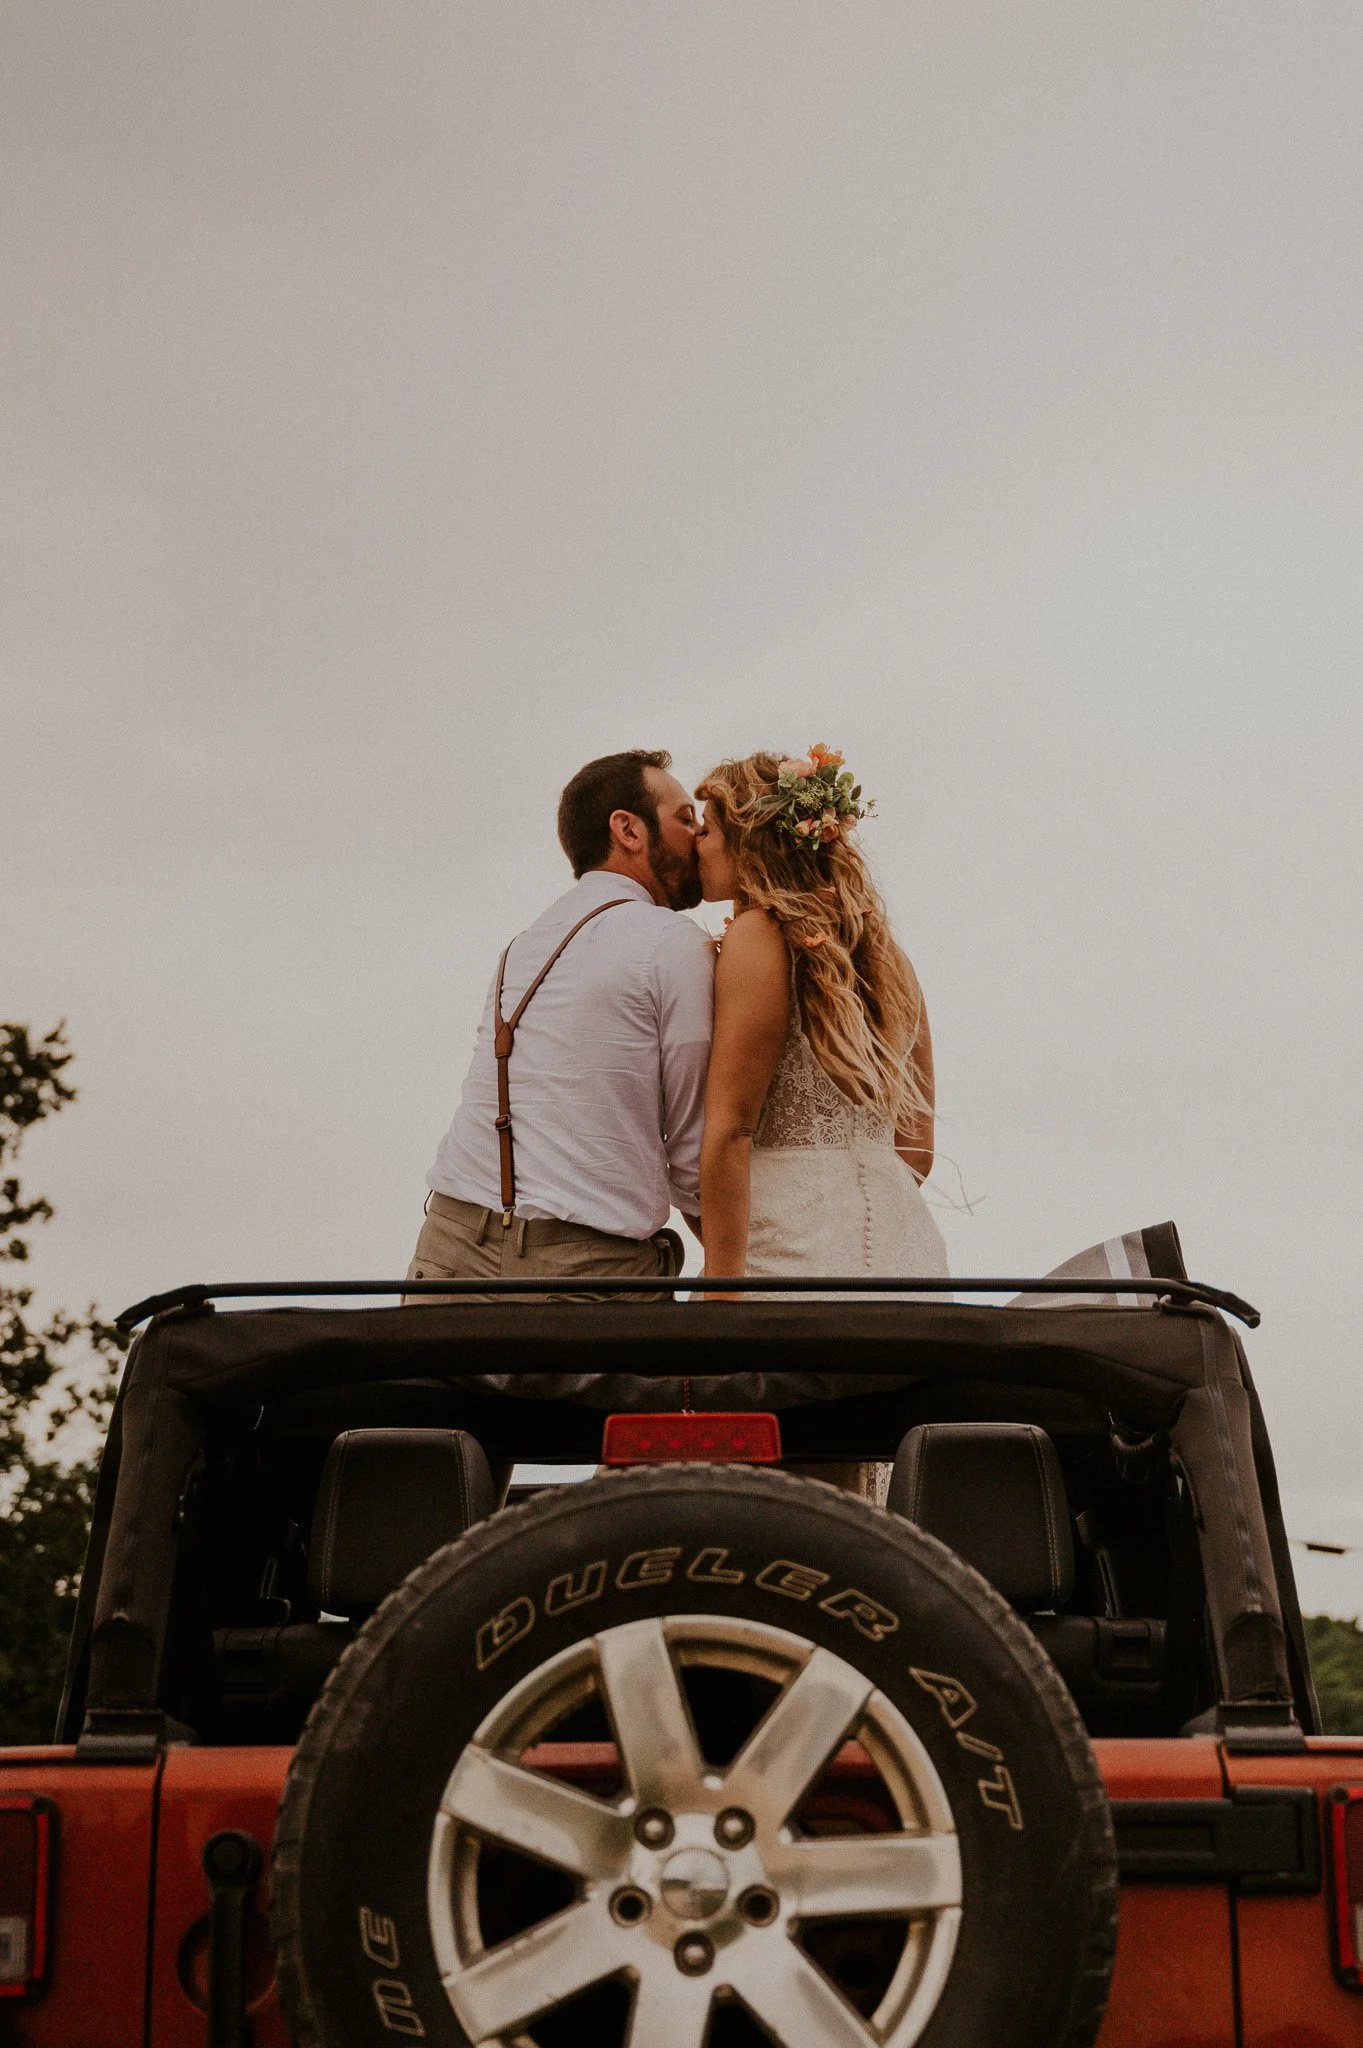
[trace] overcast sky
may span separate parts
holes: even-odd
[[[189,1278],[399,1274],[412,1251],[430,1156],[451,1111],[496,950],[568,882],[551,823],[558,788],[586,757],[625,745],[668,745],[690,781],[725,753],[837,743],[881,804],[865,836],[932,1011],[941,1109],[939,1213],[957,1273],[1043,1269],[1099,1237],[1173,1216],[1195,1274],[1240,1290],[1265,1311],[1251,1346],[1297,1535],[1361,1541],[1359,679],[1363,637],[1363,10],[1335,4],[711,0],[711,4],[263,0],[9,0],[0,55],[0,319],[4,375],[0,1013],[41,1027],[68,1016],[82,1101],[28,1144],[24,1176],[59,1205],[33,1267],[45,1300],[107,1306]],[[1363,1556],[1302,1571],[1307,1606],[1359,1611]]]

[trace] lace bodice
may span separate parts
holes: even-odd
[[[790,1023],[782,1055],[768,1092],[753,1143],[756,1149],[848,1149],[856,1143],[894,1147],[893,1123],[877,1111],[854,1105],[819,1064],[804,1030],[798,997],[792,983]]]

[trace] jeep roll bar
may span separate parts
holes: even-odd
[[[269,1299],[424,1294],[437,1296],[620,1295],[708,1291],[757,1294],[854,1294],[999,1293],[1043,1295],[1057,1301],[1070,1296],[1150,1295],[1153,1305],[1208,1306],[1226,1311],[1251,1329],[1260,1326],[1260,1311],[1233,1293],[1198,1282],[1165,1278],[1074,1278],[1058,1276],[1012,1278],[793,1276],[594,1276],[576,1280],[544,1275],[506,1279],[325,1280],[321,1281],[193,1283],[144,1298],[118,1314],[115,1327],[128,1333],[143,1321],[171,1311],[192,1311],[224,1298]]]

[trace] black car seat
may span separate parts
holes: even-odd
[[[337,1437],[329,1449],[314,1510],[309,1557],[309,1588],[321,1611],[356,1621],[366,1616],[425,1558],[489,1515],[496,1504],[491,1470],[479,1442],[465,1431],[396,1428],[351,1430]]]
[[[421,1561],[494,1511],[497,1496],[487,1459],[476,1438],[458,1429],[354,1429],[335,1438],[328,1451],[315,1504],[308,1558],[309,1590],[320,1611],[319,1620],[217,1631],[214,1638],[218,1683],[226,1724],[243,1732],[238,1739],[291,1739],[358,1625]]]
[[[1068,1502],[1057,1456],[1048,1434],[1034,1425],[1007,1423],[936,1423],[911,1429],[898,1447],[886,1506],[938,1537],[981,1572],[1020,1613],[1060,1609],[1071,1597],[1074,1581],[1074,1555]]]
[[[895,1459],[886,1506],[936,1536],[976,1568],[1028,1622],[1088,1718],[1118,1726],[1133,1714],[1158,1714],[1165,1657],[1165,1622],[1161,1619],[1129,1619],[1064,1612],[1074,1593],[1075,1567],[1070,1509],[1059,1461],[1047,1432],[1029,1423],[968,1423],[920,1424],[905,1435]]]

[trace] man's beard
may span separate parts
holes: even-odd
[[[654,829],[649,832],[650,863],[655,881],[669,908],[675,911],[687,910],[698,905],[703,900],[698,857],[693,848],[689,857],[674,852],[663,843],[660,834]]]

